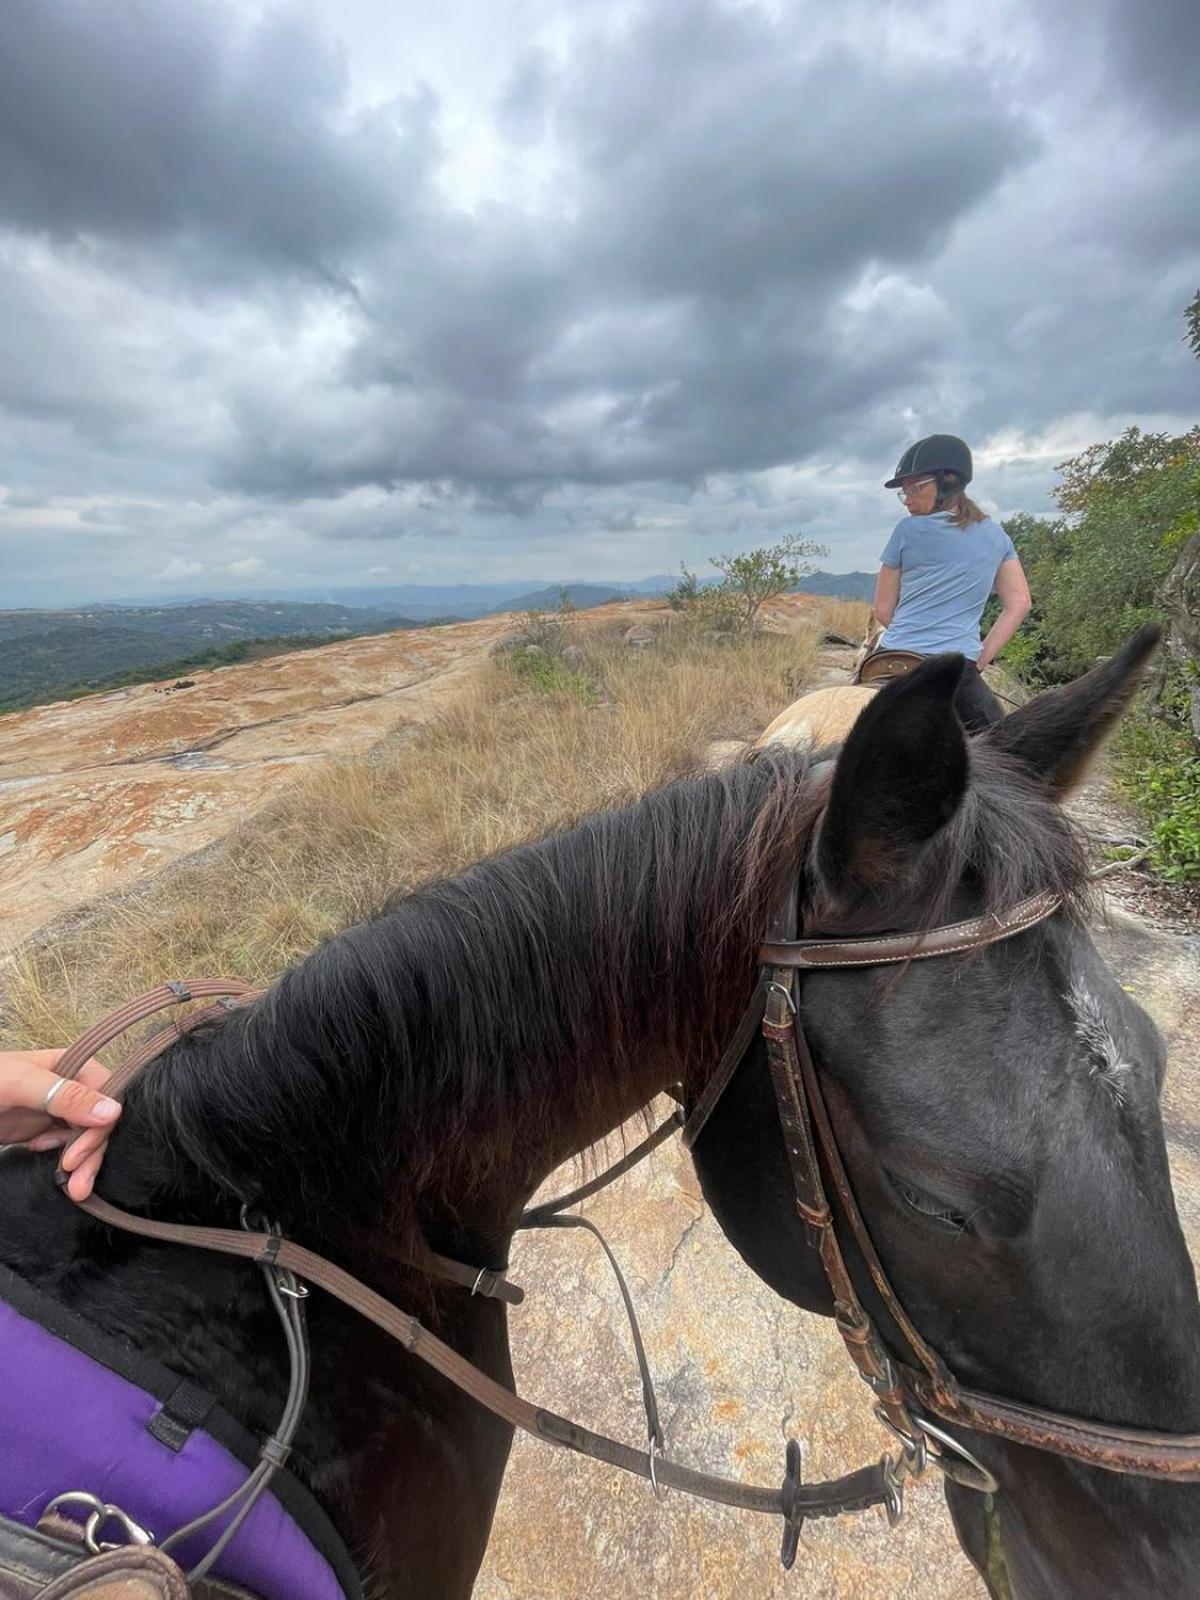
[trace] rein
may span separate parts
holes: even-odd
[[[763,973],[729,1047],[686,1118],[678,1110],[605,1174],[525,1213],[519,1227],[591,1226],[585,1219],[561,1214],[636,1164],[682,1126],[685,1145],[691,1149],[760,1029],[764,1038],[798,1204],[833,1291],[835,1321],[857,1370],[875,1395],[877,1416],[900,1439],[900,1453],[827,1482],[802,1483],[798,1442],[789,1440],[784,1480],[779,1488],[751,1485],[699,1471],[667,1458],[639,1332],[627,1288],[606,1245],[631,1321],[649,1427],[649,1449],[641,1449],[595,1432],[519,1396],[470,1363],[418,1321],[333,1263],[244,1216],[242,1230],[176,1225],[132,1215],[95,1196],[80,1204],[95,1220],[150,1240],[183,1244],[255,1262],[263,1271],[288,1333],[292,1373],[285,1416],[245,1487],[256,1498],[287,1454],[299,1417],[297,1398],[308,1350],[302,1321],[285,1310],[314,1283],[369,1320],[510,1426],[650,1480],[656,1494],[669,1487],[730,1506],[784,1517],[782,1563],[791,1567],[804,1519],[883,1506],[892,1525],[902,1512],[904,1482],[933,1466],[963,1486],[991,1494],[998,1483],[961,1443],[925,1415],[1107,1470],[1173,1480],[1200,1481],[1200,1434],[1177,1435],[1097,1423],[963,1387],[911,1322],[885,1273],[855,1201],[800,1019],[798,989],[801,972],[899,964],[977,950],[1026,931],[1054,913],[1061,903],[1054,894],[1036,894],[1007,912],[912,933],[848,939],[797,939],[798,897],[795,886],[761,950]],[[56,1070],[70,1078],[95,1051],[146,1016],[191,999],[216,1002],[155,1032],[113,1073],[105,1092],[118,1100],[145,1063],[192,1027],[256,999],[260,992],[242,983],[198,980],[165,984],[94,1026],[65,1052]],[[909,1349],[907,1361],[893,1360],[860,1299],[842,1251],[824,1174],[886,1312]],[[523,1293],[498,1273],[430,1254],[408,1264],[476,1292],[518,1304]]]
[[[263,1271],[274,1302],[284,1319],[290,1362],[289,1392],[282,1423],[263,1447],[259,1464],[238,1494],[239,1523],[289,1454],[307,1381],[308,1350],[303,1321],[295,1312],[313,1283],[372,1322],[502,1420],[546,1442],[563,1447],[647,1479],[658,1496],[668,1487],[740,1509],[783,1516],[783,1560],[792,1566],[803,1521],[883,1506],[891,1523],[901,1515],[905,1456],[889,1457],[828,1481],[802,1482],[799,1445],[789,1440],[783,1482],[779,1487],[753,1485],[706,1473],[669,1459],[662,1451],[662,1432],[631,1299],[607,1244],[633,1330],[649,1427],[649,1449],[641,1449],[589,1429],[529,1401],[492,1379],[408,1314],[331,1261],[282,1236],[273,1226],[256,1227],[243,1208],[242,1230],[166,1223],[128,1213],[94,1194],[78,1206],[99,1222],[150,1240],[181,1244],[251,1261]],[[71,1078],[91,1055],[142,1019],[193,999],[211,999],[211,1004],[154,1032],[113,1074],[104,1087],[109,1097],[121,1100],[133,1079],[152,1058],[188,1031],[258,998],[261,992],[235,980],[171,981],[123,1006],[79,1038],[64,1053],[54,1070]],[[524,1213],[520,1227],[591,1226],[583,1219],[560,1213],[628,1170],[683,1125],[677,1111],[613,1167],[579,1188]],[[524,1295],[498,1273],[430,1254],[412,1265],[481,1294],[488,1289],[497,1297],[517,1304]],[[180,1532],[180,1538],[229,1509],[225,1503]],[[214,1546],[201,1565],[208,1571],[220,1551]]]

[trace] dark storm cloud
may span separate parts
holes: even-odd
[[[790,35],[751,11],[690,2],[659,6],[618,35],[594,40],[557,72],[541,55],[523,59],[501,101],[504,121],[521,129],[547,123],[571,172],[568,213],[526,216],[494,207],[472,218],[428,216],[422,236],[391,248],[359,274],[364,327],[344,373],[348,384],[377,395],[371,421],[344,436],[335,411],[283,425],[243,408],[222,481],[254,494],[337,494],[360,482],[385,486],[437,477],[482,490],[502,506],[561,481],[606,484],[763,468],[815,448],[868,399],[912,379],[923,324],[868,345],[828,324],[830,302],[871,262],[882,268],[934,258],[951,228],[1036,149],[1027,123],[955,70],[932,67],[915,97],[910,72],[833,47],[805,60]]]
[[[437,155],[429,97],[420,95],[353,119],[345,116],[346,72],[338,49],[280,10],[251,25],[212,0],[165,6],[149,0],[97,6],[89,0],[6,0],[0,67],[0,219],[57,237],[150,242],[210,259],[285,265],[339,280],[357,253],[410,226],[412,205]]]

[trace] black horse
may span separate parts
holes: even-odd
[[[678,783],[412,894],[324,945],[255,1003],[173,1045],[134,1085],[99,1186],[119,1206],[166,1219],[233,1226],[247,1204],[428,1320],[443,1338],[502,1383],[512,1383],[504,1308],[407,1266],[429,1249],[484,1267],[504,1262],[521,1209],[545,1177],[676,1081],[698,1094],[716,1065],[754,985],[757,947],[784,887],[799,880],[807,927],[829,934],[918,928],[1053,889],[1065,908],[1039,927],[970,956],[881,972],[806,974],[801,1000],[839,1141],[877,1248],[911,1316],[960,1377],[980,1388],[1106,1421],[1179,1431],[1200,1429],[1200,1304],[1172,1198],[1157,1100],[1164,1058],[1154,1027],[1107,973],[1081,923],[1088,875],[1080,845],[1057,803],[1130,695],[1154,638],[1147,634],[1073,686],[1047,694],[968,744],[952,707],[962,662],[940,657],[879,693],[834,763],[782,754]],[[510,1443],[509,1429],[352,1313],[318,1295],[309,1313],[317,1369],[293,1464],[348,1543],[372,1597],[466,1597],[483,1555]],[[285,1363],[258,1274],[226,1259],[115,1235],[54,1192],[45,1158],[19,1156],[0,1164],[0,1261],[94,1327],[203,1384],[256,1434],[272,1429],[283,1401]],[[999,1600],[1189,1600],[1200,1592],[1200,1489],[1111,1474],[974,1434],[964,1437],[1001,1485],[992,1500],[947,1486],[959,1539]],[[708,1202],[746,1261],[780,1294],[817,1312],[831,1309],[823,1277],[798,1221],[766,1066],[753,1049],[700,1137],[694,1156]]]

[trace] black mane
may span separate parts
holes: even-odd
[[[310,1236],[384,1220],[398,1242],[416,1244],[425,1211],[447,1188],[487,1184],[489,1169],[546,1147],[566,1118],[594,1139],[635,1088],[634,1104],[677,1075],[700,1083],[715,1065],[753,985],[757,945],[790,874],[807,883],[807,854],[828,792],[828,765],[785,751],[766,751],[755,761],[670,783],[621,810],[602,813],[413,892],[324,944],[247,1010],[196,1031],[152,1065],[137,1084],[102,1185],[117,1199],[164,1208],[196,1199],[196,1168],[229,1199],[262,1201]],[[1077,900],[1087,879],[1081,843],[1055,806],[1003,754],[976,742],[971,787],[958,813],[922,858],[905,895],[932,924],[964,883],[991,909],[1046,888]]]

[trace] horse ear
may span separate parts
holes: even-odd
[[[1080,782],[1103,739],[1119,719],[1140,684],[1150,658],[1161,637],[1161,628],[1152,624],[1139,629],[1118,652],[1074,682],[1043,693],[981,736],[1018,760],[1030,770],[1054,798],[1061,798]]]
[[[952,703],[966,662],[960,654],[936,656],[883,688],[858,718],[838,760],[817,843],[817,867],[825,887],[840,897],[879,888],[897,877],[912,851],[939,831],[955,812],[969,784],[966,734]]]

